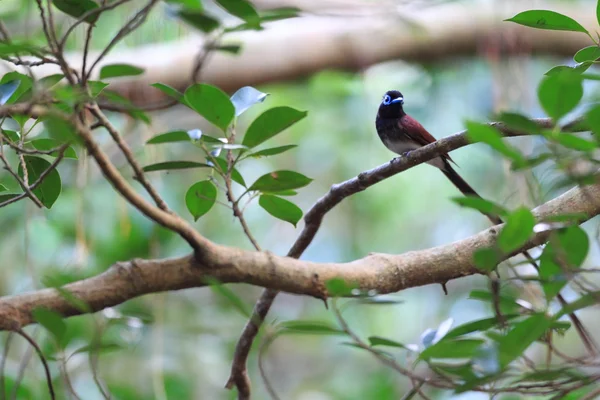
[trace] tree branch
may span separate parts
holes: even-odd
[[[473,264],[473,251],[494,245],[500,228],[496,226],[462,240],[426,250],[408,252],[400,255],[373,253],[361,259],[346,263],[319,263],[278,256],[265,252],[254,252],[220,246],[215,257],[202,264],[192,255],[179,258],[159,260],[135,260],[116,264],[100,275],[66,285],[64,288],[89,305],[92,311],[97,311],[145,294],[206,286],[206,278],[211,277],[223,283],[246,283],[286,292],[322,298],[327,296],[325,282],[331,279],[340,278],[356,283],[363,290],[374,290],[382,294],[450,280],[479,273]],[[0,298],[0,330],[14,330],[34,322],[31,313],[34,308],[42,306],[66,316],[80,315],[83,311],[69,299],[65,299],[59,291],[51,288],[28,293]],[[600,183],[580,188],[575,188],[535,209],[534,214],[539,221],[564,213],[581,213],[589,219],[600,214],[600,205],[588,201],[589,196],[600,197]],[[545,242],[550,231],[537,232],[523,247],[504,257],[506,258]]]

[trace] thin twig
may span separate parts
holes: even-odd
[[[14,331],[27,340],[34,349],[38,355],[43,365],[46,377],[48,390],[49,390],[50,398],[53,400],[56,398],[55,396],[52,379],[49,367],[45,358],[41,350],[35,340],[24,331],[22,329],[18,329]]]

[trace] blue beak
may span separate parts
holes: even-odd
[[[402,105],[403,101],[403,97],[399,97],[391,101],[391,104],[401,103]]]

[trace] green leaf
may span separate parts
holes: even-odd
[[[501,216],[507,215],[507,210],[503,207],[497,204],[479,197],[470,196],[462,197],[453,197],[451,200],[463,207],[471,208],[481,212],[481,213],[486,214]]]
[[[589,239],[585,231],[580,227],[575,225],[552,233],[550,240],[544,249],[540,258],[540,268],[539,272],[540,278],[547,280],[542,284],[546,298],[549,301],[556,296],[567,283],[567,279],[565,275],[571,268],[579,268],[583,263],[589,251]]]
[[[497,301],[500,306],[502,314],[513,314],[519,312],[521,309],[521,305],[516,302],[515,298],[509,296],[504,294],[497,296],[487,291],[477,290],[473,290],[469,295],[469,299],[477,300],[487,302],[491,305]]]
[[[552,320],[547,317],[543,314],[535,314],[530,317],[518,323],[500,340],[498,349],[500,366],[502,369],[508,366],[512,361],[521,356],[530,345],[541,337],[551,325]]]
[[[600,1],[598,1],[596,7],[596,13],[597,21],[600,25]]]
[[[46,138],[39,138],[41,139],[36,139],[31,142],[32,146],[36,149],[42,151],[46,151],[60,147],[60,143],[54,139]],[[64,153],[64,158],[78,159],[75,151],[72,147],[68,147]],[[56,157],[60,154],[56,151],[48,155]]]
[[[582,75],[575,73],[560,73],[544,77],[538,87],[538,98],[542,107],[549,116],[557,120],[565,115],[577,106],[583,95]]]
[[[579,63],[589,61],[594,61],[600,57],[600,47],[593,45],[594,46],[589,46],[582,49],[577,52],[574,57],[573,57],[575,61]]]
[[[263,194],[259,199],[259,204],[263,209],[276,218],[289,222],[295,227],[302,217],[303,213],[301,209],[292,202],[276,196]]]
[[[214,184],[208,180],[204,180],[196,183],[189,188],[186,194],[185,199],[188,210],[193,216],[195,221],[210,210],[215,203],[217,195],[217,190]]]
[[[345,335],[344,331],[334,326],[327,322],[323,321],[316,321],[294,320],[289,321],[285,321],[279,324],[279,327],[283,329],[283,333],[287,332],[290,333],[314,334],[323,335],[327,334],[340,335]]]
[[[147,172],[163,170],[173,170],[195,168],[210,168],[210,165],[203,163],[191,161],[170,161],[168,162],[164,162],[152,164],[143,167],[143,171]]]
[[[352,295],[352,291],[358,287],[355,283],[351,282],[347,282],[347,281],[341,278],[334,278],[326,281],[325,286],[327,290],[327,295],[330,297],[346,297]]]
[[[569,66],[556,66],[552,68],[543,75],[549,76],[561,74],[566,73],[578,74],[580,75],[584,73],[594,63],[588,62],[583,62],[573,67]],[[586,77],[583,74],[582,77]]]
[[[432,358],[471,358],[477,354],[478,349],[485,341],[481,339],[466,339],[446,340],[444,339],[426,348],[419,356],[420,359],[428,360]]]
[[[109,78],[127,76],[136,76],[144,73],[144,69],[132,65],[126,64],[110,64],[102,67],[100,71],[100,79],[104,79]]]
[[[38,187],[32,191],[46,208],[50,209],[59,196],[62,188],[61,179],[59,174],[55,167],[44,179]],[[24,156],[26,168],[28,173],[28,180],[30,185],[34,183],[51,165],[48,161],[42,158],[33,156],[28,156]],[[23,171],[21,163],[18,169],[19,176],[23,177]]]
[[[498,236],[497,244],[501,250],[507,253],[519,248],[521,245],[525,244],[532,234],[535,223],[535,219],[531,211],[524,207],[520,207],[508,215],[505,226]]]
[[[297,147],[297,145],[285,145],[283,146],[282,146],[261,150],[254,153],[249,154],[250,157],[258,158],[263,157],[276,155],[287,151],[293,148]]]
[[[473,260],[476,267],[484,271],[493,271],[498,265],[501,261],[500,255],[496,249],[490,248],[482,248],[474,251],[473,256]]]
[[[97,97],[109,84],[101,81],[88,81],[88,85],[90,90],[90,93],[93,98]]]
[[[539,29],[552,30],[558,30],[578,32],[588,33],[584,27],[576,21],[571,18],[557,12],[545,10],[529,10],[520,13],[504,21],[514,22],[518,24]]]
[[[500,325],[497,317],[492,317],[490,318],[482,319],[463,324],[456,327],[447,333],[444,337],[444,339],[449,339],[465,335],[470,333],[477,332],[482,332]],[[503,315],[504,319],[507,320],[513,319],[519,316],[519,314],[511,314],[509,315]]]
[[[534,134],[538,134],[541,128],[533,121],[529,118],[520,114],[508,112],[505,112],[498,115],[496,118],[509,128],[527,133]]]
[[[503,139],[503,137],[498,130],[491,126],[484,124],[468,121],[466,124],[468,131],[467,135],[470,141],[475,142],[483,142],[491,147],[506,157],[518,163],[523,161],[523,155],[515,148],[507,144]]]
[[[173,98],[177,100],[181,103],[187,105],[188,105],[186,100],[185,99],[183,94],[176,89],[168,85],[160,83],[155,83],[150,86],[160,90],[168,96]]]
[[[565,147],[579,151],[589,152],[594,150],[599,146],[596,142],[585,139],[569,133],[562,132],[560,133],[552,134],[550,137],[555,141],[559,143]]]
[[[221,51],[232,54],[236,55],[239,54],[242,48],[241,45],[220,45],[212,47],[214,50]]]
[[[0,184],[0,192],[3,192],[8,190],[7,187],[2,184]]]
[[[281,132],[306,116],[308,112],[296,110],[290,107],[283,106],[271,109],[266,111],[254,120],[249,127],[243,139],[242,144],[252,148],[260,144]]]
[[[249,189],[250,190],[272,193],[291,189],[295,189],[303,187],[309,184],[313,180],[295,171],[281,170],[269,173],[262,176],[255,181]]]
[[[554,155],[550,153],[543,153],[536,156],[532,157],[525,158],[523,162],[515,163],[511,165],[511,170],[516,171],[524,170],[526,169],[530,169],[543,163],[549,160],[554,159]]]
[[[180,141],[189,142],[191,140],[188,132],[184,131],[172,131],[166,133],[160,134],[153,137],[146,142],[146,144],[157,144],[175,142],[182,142]]]
[[[93,311],[90,305],[67,289],[63,287],[58,286],[54,287],[65,300],[70,304],[75,307],[83,313],[92,313]]]
[[[5,57],[10,56],[15,56],[16,54],[23,55],[35,55],[43,53],[39,48],[31,43],[27,42],[17,42],[13,41],[10,43],[0,43],[0,55]]]
[[[216,0],[217,3],[229,13],[245,21],[249,24],[258,28],[260,27],[260,19],[258,14],[254,7],[250,3],[245,0]]]
[[[231,305],[243,316],[247,318],[251,318],[251,311],[248,307],[246,303],[230,289],[215,279],[211,278],[206,279],[214,293],[228,300]]]
[[[368,338],[369,343],[371,347],[376,346],[385,346],[402,348],[406,349],[407,347],[404,345],[398,342],[392,341],[392,340],[377,336],[372,336]]]
[[[96,352],[105,353],[124,349],[124,346],[118,343],[114,342],[101,342],[103,343],[85,345],[76,349],[71,353],[70,357],[77,354],[92,352]]]
[[[585,115],[585,122],[589,128],[593,132],[600,137],[600,103],[588,109]]]
[[[572,302],[565,305],[554,317],[555,321],[563,316],[588,307],[596,306],[600,297],[600,291],[595,291],[593,292],[589,292],[584,295],[575,301]]]
[[[14,143],[18,142],[19,140],[19,135],[16,131],[4,129],[3,130],[0,126],[0,131],[4,137]]]
[[[190,107],[200,114],[207,120],[215,125],[225,131],[233,119],[235,111],[234,107],[229,98],[222,90],[214,86],[206,84],[195,84],[187,89],[184,96]]]
[[[247,186],[243,177],[238,170],[234,167],[233,168],[231,172],[231,179],[235,182],[243,186],[243,187],[247,187]],[[228,168],[228,164],[226,160],[217,157],[215,160],[220,168],[221,172],[227,173]]]
[[[583,375],[575,369],[569,368],[559,368],[557,369],[551,369],[539,370],[532,372],[526,374],[520,377],[514,382],[531,382],[552,381],[556,381],[562,379],[572,378],[585,379],[585,376]]]
[[[44,308],[39,307],[32,310],[32,316],[35,321],[41,325],[51,333],[55,338],[58,343],[61,343],[63,338],[65,335],[67,328],[62,316],[54,311]]]
[[[180,10],[176,13],[180,18],[192,26],[200,30],[205,33],[209,33],[217,29],[220,25],[219,21],[213,17],[208,15],[202,11],[185,9]]]
[[[87,12],[92,10],[98,8],[98,6],[94,1],[90,0],[54,0],[52,3],[60,10],[65,13],[69,15],[78,19],[82,16]],[[91,24],[95,23],[99,16],[99,13],[95,13],[90,15],[85,18],[85,21]]]

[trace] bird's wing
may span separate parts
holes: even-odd
[[[418,121],[408,115],[404,115],[398,122],[399,126],[411,140],[422,146],[424,146],[435,142],[436,140]],[[450,161],[454,162],[448,154],[443,154],[442,157]]]

